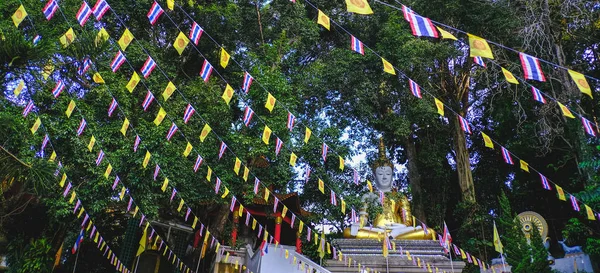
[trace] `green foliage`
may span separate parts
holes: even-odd
[[[33,272],[48,273],[53,271],[53,258],[50,252],[51,246],[49,242],[45,238],[35,239],[31,239],[28,244],[24,242],[24,237],[10,239],[9,248],[8,262],[10,266],[8,273],[26,273]]]

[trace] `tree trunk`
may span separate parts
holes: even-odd
[[[413,215],[419,219],[424,220],[426,219],[424,211],[423,202],[423,195],[421,181],[421,176],[418,167],[417,160],[417,156],[416,145],[410,137],[407,137],[405,140],[406,153],[408,160],[408,178],[413,198],[412,203],[412,211]]]
[[[224,238],[221,236],[222,234],[225,229],[225,226],[227,222],[229,215],[230,211],[229,210],[229,205],[221,205],[215,210],[216,214],[216,215],[213,221],[213,225],[211,228],[211,233],[217,238]]]
[[[456,167],[458,175],[458,179],[462,194],[463,200],[464,201],[472,203],[476,203],[474,184],[471,170],[469,152],[466,144],[466,140],[465,133],[457,120],[454,120],[453,125],[454,129],[453,134]]]

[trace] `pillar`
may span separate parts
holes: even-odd
[[[301,251],[302,244],[300,236],[301,234],[298,232],[296,232],[296,237],[297,235],[296,242],[296,252],[300,254],[302,254],[302,249]]]
[[[280,241],[281,233],[281,227],[283,219],[281,216],[282,215],[277,215],[275,219],[275,231],[274,238],[276,242],[282,242]]]
[[[234,247],[236,244],[238,232],[239,215],[238,214],[238,207],[236,206],[233,211],[233,224],[231,236],[232,236],[231,246]]]

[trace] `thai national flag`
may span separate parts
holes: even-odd
[[[213,68],[211,64],[205,59],[201,70],[200,72],[200,76],[203,78],[204,82],[208,82],[209,79]]]
[[[49,0],[45,6],[42,10],[44,15],[47,20],[51,20],[58,8],[58,4],[57,4],[56,0]]]
[[[475,56],[474,59],[474,63],[475,63],[482,67],[486,67],[486,65],[481,56]]]
[[[415,82],[411,79],[409,79],[409,86],[411,91],[414,96],[418,98],[422,98],[421,89],[420,91],[420,86]]]
[[[114,74],[126,60],[126,59],[122,52],[120,51],[118,51],[118,52],[113,59],[111,63],[111,69]]]
[[[588,134],[595,137],[596,135],[596,134],[591,122],[585,118],[583,116],[582,118],[582,122],[585,130],[587,134]]]
[[[248,127],[254,113],[254,111],[248,106],[246,106],[244,113],[243,119],[243,123]]]
[[[194,165],[194,172],[197,172],[203,161],[202,155],[201,157],[198,153],[197,158]]]
[[[501,146],[502,153],[502,157],[503,155],[504,160],[507,164],[514,165],[514,163],[511,156],[509,151],[506,148],[502,147]]]
[[[110,105],[108,111],[108,116],[111,117],[118,104],[115,98],[113,97]]]
[[[42,152],[43,151],[49,142],[49,138],[47,134],[44,137],[41,147]]]
[[[358,222],[357,215],[356,216],[356,211],[353,209],[351,209],[351,222],[354,223]]]
[[[172,123],[172,124],[167,134],[167,140],[170,141],[173,136],[178,129],[178,128],[175,123]]]
[[[144,78],[148,78],[152,72],[156,67],[156,62],[149,56],[148,55],[147,59],[140,70],[144,77]]]
[[[253,77],[247,72],[245,72],[244,77],[243,83],[242,85],[242,89],[244,92],[244,93],[248,94],[250,87],[253,81]]]
[[[539,174],[542,184],[543,188],[547,190],[552,190],[552,189],[546,177],[540,173]]]
[[[222,141],[220,146],[218,158],[221,159],[224,153],[227,148],[227,145]]]
[[[203,29],[195,22],[193,22],[189,35],[190,40],[194,42],[195,45],[198,45],[200,39],[203,32]]]
[[[359,182],[360,179],[358,171],[355,169],[353,169],[353,180],[356,186],[357,185],[359,184]]]
[[[77,11],[76,17],[80,25],[83,27],[91,15],[92,13],[92,11],[86,2],[84,1],[81,6],[78,12]]]
[[[82,119],[79,126],[77,130],[77,136],[80,136],[83,132],[87,124],[87,122],[82,117]]]
[[[138,136],[137,134],[135,139],[133,148],[134,152],[137,152],[138,147],[141,141],[141,137],[140,139],[139,134]]]
[[[353,36],[351,36],[351,49],[363,55],[364,55],[364,46],[362,42],[360,40]]]
[[[525,78],[539,81],[543,82],[546,81],[545,77],[541,68],[541,67],[540,63],[538,59],[529,55],[523,53],[519,53],[519,55],[524,72]]]
[[[470,128],[470,126],[467,120],[461,116],[460,115],[456,115],[458,116],[461,127],[465,132],[471,134],[472,132]]]
[[[155,0],[152,6],[147,14],[147,16],[152,26],[153,25],[157,22],[157,21],[164,11],[156,1]]]
[[[452,242],[452,238],[450,234],[447,226],[445,222],[444,221],[443,240],[443,247],[446,248],[447,251],[450,251],[450,247]]]
[[[260,247],[261,251],[261,256],[265,256],[263,255],[268,254],[268,242],[267,244],[266,240],[263,240]]]
[[[153,180],[156,181],[156,179],[159,173],[161,168],[160,167],[158,164],[156,164],[153,176]]]
[[[72,249],[72,254],[75,254],[78,250],[82,241],[83,241],[84,235],[84,228],[82,228],[80,233],[76,239],[75,243]]]
[[[86,57],[82,63],[82,64],[78,71],[79,75],[83,75],[91,66],[91,64],[92,64],[90,59]]]
[[[236,201],[237,201],[235,196],[232,196],[232,198],[230,206],[230,210],[232,213],[235,207],[236,203]]]
[[[36,35],[33,39],[32,43],[33,43],[34,46],[38,44],[40,42],[41,38],[41,36],[40,35]]]
[[[65,190],[63,192],[63,197],[66,197],[72,188],[72,184],[70,181],[65,188]]]
[[[422,36],[438,38],[439,36],[438,32],[433,24],[429,18],[423,17],[413,12],[405,12],[404,16],[409,18],[408,21],[411,27],[413,35],[418,36]]]
[[[275,151],[277,157],[280,152],[282,147],[282,145],[283,143],[281,139],[277,137],[276,140],[276,144]]]
[[[423,231],[425,235],[428,235],[429,233],[429,231],[425,223],[421,223],[421,226]]]
[[[309,180],[311,174],[311,170],[312,170],[310,166],[307,163],[305,170],[305,182],[306,184]]]
[[[254,193],[257,194],[258,194],[259,189],[260,181],[256,176],[255,178],[254,189]]]
[[[460,250],[459,249],[456,245],[453,244],[454,251],[455,255],[460,256],[461,254]]]
[[[24,117],[28,117],[27,116],[31,111],[33,109],[34,105],[32,100],[30,100],[25,107],[22,114],[23,114]]]
[[[188,122],[195,112],[195,110],[191,104],[188,104],[185,110],[183,119],[185,124],[189,123]]]
[[[413,9],[411,9],[409,8],[403,5],[402,4],[402,9],[404,17],[406,21],[410,21],[410,17],[409,15],[415,12],[411,10]]]
[[[327,144],[323,142],[322,147],[322,157],[324,161],[326,161],[328,150],[328,146]]]
[[[221,181],[219,177],[216,178],[215,187],[215,194],[218,194],[221,184]]]
[[[98,167],[101,163],[105,155],[106,154],[102,151],[104,150],[100,150],[98,156],[96,160],[96,164]]]
[[[93,8],[92,7],[92,11],[98,21],[100,21],[104,15],[110,8],[110,7],[106,1],[107,0],[97,0],[97,1]]]
[[[576,198],[572,195],[570,195],[570,199],[574,210],[576,211],[580,211],[580,207],[579,206]]]
[[[291,132],[294,126],[295,120],[295,116],[290,112],[288,112],[287,128],[291,131],[289,132]]]
[[[172,202],[177,192],[176,188],[173,188],[170,200],[170,202]]]
[[[330,203],[335,206],[337,206],[337,201],[335,192],[332,190],[330,190]]]
[[[147,94],[144,100],[142,105],[145,112],[148,108],[152,102],[154,98],[154,97],[150,90],[148,90]]]
[[[532,86],[532,92],[534,99],[535,100],[544,104],[546,103],[546,101],[542,94],[540,90]]]
[[[53,96],[56,98],[57,98],[64,89],[65,87],[64,82],[63,84],[62,80],[59,80],[56,85],[52,91]]]

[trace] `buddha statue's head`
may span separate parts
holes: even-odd
[[[387,158],[386,153],[385,146],[382,138],[380,138],[379,149],[379,156],[377,160],[373,163],[372,168],[374,174],[375,180],[375,184],[378,190],[385,192],[390,192],[392,188],[393,176],[393,170],[394,166],[391,161]]]

